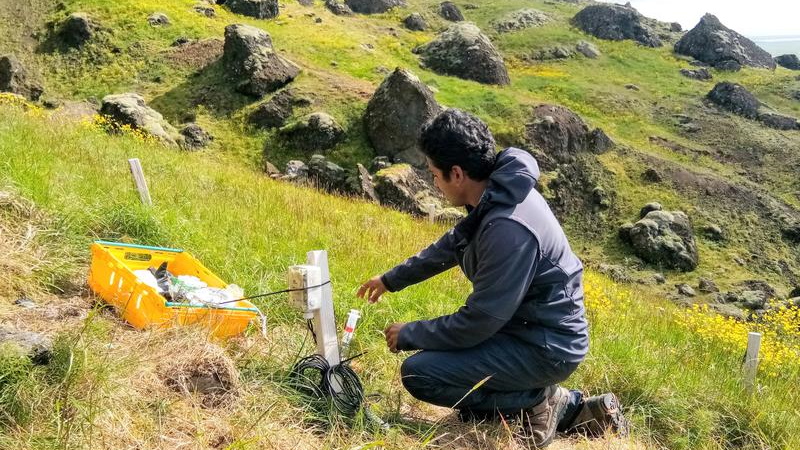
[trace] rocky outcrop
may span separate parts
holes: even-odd
[[[573,24],[585,32],[602,39],[619,41],[628,39],[636,41],[643,45],[650,47],[660,47],[662,43],[657,34],[646,22],[645,18],[633,7],[613,4],[600,3],[588,6],[579,12],[572,20]]]
[[[100,113],[112,120],[113,124],[127,125],[134,129],[139,130],[156,138],[170,145],[177,145],[183,141],[183,137],[166,121],[160,113],[147,106],[143,98],[139,94],[131,93],[123,93],[125,94],[109,95],[103,98]]]
[[[800,70],[800,58],[795,54],[785,54],[774,58],[775,62],[779,65],[785,68],[792,70]]]
[[[382,205],[386,206],[418,216],[428,216],[429,204],[441,209],[441,201],[434,193],[429,186],[409,164],[397,164],[377,172],[374,177],[375,183],[375,191],[379,198]]]
[[[473,23],[463,22],[452,25],[431,42],[415,50],[421,55],[421,62],[427,68],[441,74],[450,75],[487,84],[507,85],[511,82],[502,57],[488,38]]]
[[[337,123],[333,117],[323,112],[315,112],[281,129],[280,132],[290,143],[290,144],[303,151],[321,151],[331,149],[343,139],[345,134],[341,126]]]
[[[684,271],[691,271],[695,269],[698,263],[698,254],[691,223],[687,215],[679,210],[673,212],[658,210],[649,213],[630,227],[624,227],[620,229],[620,234],[627,233],[627,236],[620,236],[633,247],[635,254],[647,262],[668,268]]]
[[[439,11],[439,15],[446,20],[453,22],[459,22],[464,20],[464,16],[458,8],[453,2],[449,1],[445,1],[440,4]]]
[[[551,18],[546,14],[540,11],[533,9],[523,9],[511,13],[498,20],[494,21],[492,25],[498,33],[507,33],[522,30],[528,28],[538,27],[551,21]]]
[[[553,47],[536,50],[532,52],[530,58],[537,61],[542,61],[560,59],[567,59],[572,57],[576,54],[573,50],[565,46],[555,46]]]
[[[377,155],[386,156],[421,167],[425,165],[424,157],[418,148],[417,143],[423,124],[435,116],[441,109],[430,89],[413,74],[405,69],[398,68],[384,80],[375,92],[367,105],[363,119],[366,133]]]
[[[751,119],[757,119],[761,103],[758,99],[742,86],[728,81],[719,83],[707,94],[707,98],[720,107],[733,113]]]
[[[308,169],[307,175],[309,180],[318,188],[333,193],[349,193],[352,189],[347,185],[348,175],[344,168],[326,159],[324,156],[316,154],[312,156],[307,165]]]
[[[225,40],[222,61],[226,70],[236,82],[236,90],[244,94],[259,97],[283,87],[294,79],[299,74],[300,68],[292,62],[278,55],[273,48],[270,35],[264,31],[248,25],[236,24],[225,27]]]
[[[723,82],[717,84],[707,96],[708,99],[722,108],[745,118],[758,120],[768,127],[781,130],[791,130],[800,129],[800,122],[795,118],[782,115],[773,111],[762,111],[762,104],[757,98],[741,85],[728,82]]]
[[[706,68],[692,69],[684,69],[686,68],[680,70],[681,75],[688,78],[703,81],[707,81],[712,79],[712,75]]]
[[[279,15],[279,7],[278,0],[226,0],[225,5],[231,12],[259,19],[268,19],[276,17]]]
[[[326,0],[325,3],[326,8],[331,12],[336,15],[343,16],[348,16],[354,14],[350,7],[346,4],[340,3],[336,0]]]
[[[408,29],[412,31],[423,31],[427,30],[428,26],[426,22],[422,16],[418,13],[413,13],[406,17],[403,21],[404,26]]]
[[[405,0],[347,0],[346,3],[353,12],[364,14],[379,14],[384,13],[396,7],[405,6]]]
[[[213,136],[197,124],[195,123],[189,123],[181,129],[180,134],[184,137],[183,148],[189,150],[195,150],[203,148],[209,145],[213,140]]]
[[[37,101],[43,93],[43,89],[41,85],[31,79],[27,71],[17,59],[12,55],[0,56],[0,92],[8,92],[19,95],[33,101]]]
[[[254,126],[263,129],[278,128],[284,126],[293,113],[295,107],[300,107],[309,106],[311,102],[305,98],[297,95],[290,89],[286,89],[277,93],[268,101],[258,105],[248,117],[248,122]]]
[[[540,162],[546,167],[553,167],[557,164],[572,163],[577,154],[586,152],[601,153],[613,147],[614,143],[602,130],[596,129],[591,131],[585,122],[576,114],[567,108],[561,106],[542,104],[533,109],[531,120],[525,127],[526,142],[544,152]]]
[[[155,27],[159,26],[163,26],[170,25],[170,21],[167,15],[163,13],[158,12],[152,14],[148,16],[147,20],[150,25]]]
[[[69,15],[62,24],[59,31],[59,40],[64,46],[71,47],[80,48],[92,39],[99,27],[89,17],[87,13],[77,12]]]
[[[676,44],[674,48],[676,53],[689,56],[723,70],[737,70],[742,66],[748,66],[775,69],[775,63],[771,55],[759,47],[752,41],[738,33],[726,27],[714,16],[707,13],[700,21],[698,25],[683,36]]]
[[[586,41],[581,41],[576,44],[576,50],[587,58],[594,59],[598,58],[601,54],[600,50],[593,44]]]

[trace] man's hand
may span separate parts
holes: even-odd
[[[381,276],[377,275],[362,284],[357,293],[358,298],[365,298],[365,294],[369,303],[375,303],[380,300],[381,295],[387,291],[387,288],[381,280]]]
[[[401,330],[405,325],[405,323],[393,323],[387,327],[384,331],[384,333],[389,350],[394,353],[398,353],[397,345],[398,341],[398,337]]]

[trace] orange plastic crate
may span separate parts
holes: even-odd
[[[95,293],[117,309],[123,319],[138,329],[153,328],[166,328],[178,325],[199,324],[207,328],[213,336],[224,338],[242,333],[253,319],[259,316],[258,310],[251,302],[244,300],[219,307],[197,306],[181,303],[169,302],[153,288],[140,281],[133,271],[158,266],[164,262],[168,263],[168,270],[175,275],[194,275],[212,287],[224,288],[227,284],[191,255],[183,250],[103,241],[97,241],[91,245],[92,258],[89,277],[89,285]]]

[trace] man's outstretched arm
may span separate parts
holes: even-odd
[[[473,347],[491,337],[510,320],[523,300],[534,277],[539,259],[539,244],[532,232],[521,225],[509,219],[497,219],[483,231],[478,250],[478,265],[473,282],[473,289],[464,306],[454,313],[429,320],[415,321],[404,325],[397,335],[397,349],[404,350],[424,349],[429,350],[447,350]]]

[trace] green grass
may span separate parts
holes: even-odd
[[[399,357],[388,353],[379,332],[387,323],[436,316],[453,310],[467,292],[468,284],[456,270],[388,297],[376,305],[365,305],[353,295],[360,281],[383,270],[435,239],[445,229],[362,202],[339,198],[269,180],[231,156],[183,153],[125,136],[111,137],[98,130],[62,126],[12,110],[0,122],[0,185],[10,186],[55,218],[64,236],[58,240],[77,262],[71,269],[84,272],[91,240],[101,238],[187,248],[224,279],[242,285],[249,294],[283,288],[286,266],[303,262],[307,250],[324,249],[329,252],[337,313],[340,318],[353,306],[364,312],[355,349],[369,351],[356,365],[368,390],[385,396],[374,408],[385,417],[397,417],[402,404],[410,402],[398,384]],[[722,344],[703,340],[675,324],[680,313],[670,304],[644,294],[630,298],[614,290],[607,296],[616,303],[609,311],[592,312],[592,355],[568,384],[596,392],[615,390],[630,409],[637,441],[674,448],[795,448],[800,425],[793,386],[797,375],[792,364],[779,378],[762,378],[763,392],[755,397],[744,396],[738,380],[740,356]],[[84,369],[114,360],[104,342],[115,342],[117,322],[110,314],[92,315],[86,322],[92,339],[60,341],[73,343],[55,353],[80,356],[60,357],[47,370],[35,369],[21,361],[2,358],[0,398],[18,427],[0,429],[0,441],[16,447],[81,447],[103,435],[109,419],[106,405],[130,393],[125,381],[131,366],[153,359],[133,349],[105,372]],[[286,405],[302,406],[284,391],[281,380],[302,343],[303,328],[282,300],[258,302],[269,316],[272,343],[262,350],[255,335],[249,340],[250,350],[229,346],[247,390],[229,419],[237,448],[256,448],[261,436],[273,436],[257,418],[265,414],[287,427],[313,426],[317,419],[299,425]],[[422,438],[406,426],[373,438],[364,427],[348,433],[335,424],[332,432],[319,443],[327,448],[358,445],[376,439],[388,441],[390,447],[418,447]],[[145,400],[171,418],[180,400],[153,395],[116,414],[133,415],[132,435],[153,440],[157,419],[135,411]],[[140,157],[150,184],[154,207],[141,206],[127,174],[127,157]],[[78,372],[86,390],[74,391],[64,378]],[[32,396],[50,395],[44,403],[8,394],[34,389]],[[66,404],[80,412],[59,426]],[[268,394],[275,400],[266,405],[250,396]],[[46,421],[34,426],[25,421],[32,416]],[[150,346],[164,340],[154,333]],[[183,339],[178,329],[168,339]],[[120,335],[137,340],[136,331]],[[65,367],[67,359],[83,365]],[[436,425],[439,434],[450,425]],[[81,350],[91,341],[92,351]]]

